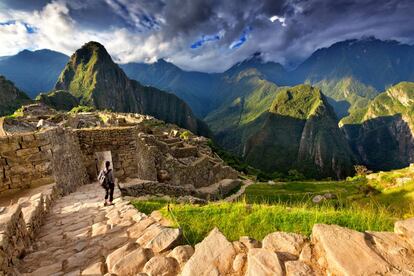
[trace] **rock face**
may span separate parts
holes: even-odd
[[[278,258],[277,254],[269,250],[262,248],[258,248],[256,249],[251,249],[248,254],[247,261],[248,259],[247,267],[247,271],[246,275],[251,276],[257,275],[264,276],[279,275],[283,275],[283,269],[281,263]]]
[[[173,123],[190,130],[195,133],[208,136],[209,132],[205,124],[194,116],[190,108],[180,99],[176,96],[148,86],[143,86],[137,82],[128,79],[124,72],[112,60],[110,56],[102,45],[96,42],[89,42],[73,54],[65,68],[62,72],[55,86],[55,90],[67,90],[80,100],[81,105],[95,106],[98,109],[109,109],[114,111],[127,112],[133,112],[151,115],[167,122]]]
[[[12,82],[8,80],[4,77],[0,75],[0,116],[8,115],[12,113],[19,108],[24,104],[27,104],[31,102],[30,98],[23,92],[16,88]]]
[[[370,168],[376,170],[387,170],[405,167],[414,162],[414,83],[408,82],[402,82],[390,88],[376,97],[369,105],[352,113],[341,121],[341,125],[345,132],[353,150],[359,158],[361,163],[366,165]]]
[[[269,172],[277,170],[286,172],[293,168],[309,176],[316,177],[336,176],[336,178],[342,178],[352,173],[352,166],[354,162],[354,158],[346,140],[338,126],[336,117],[331,107],[319,89],[306,85],[302,85],[286,89],[278,94],[266,116],[264,124],[247,142],[244,153],[246,160],[250,163]]]

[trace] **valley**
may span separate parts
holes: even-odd
[[[186,71],[163,59],[151,64],[139,63],[115,64],[101,44],[88,43],[73,55],[66,66],[62,62],[64,55],[46,50],[33,52],[27,51],[0,60],[0,72],[14,81],[17,87],[24,88],[27,82],[35,83],[53,92],[44,91],[37,99],[55,108],[67,111],[78,105],[90,105],[96,108],[116,111],[145,113],[187,128],[196,133],[213,138],[216,144],[246,163],[267,174],[286,175],[290,169],[295,169],[308,178],[332,178],[341,179],[352,174],[353,165],[362,164],[373,170],[388,170],[406,167],[414,161],[413,110],[411,82],[414,78],[412,64],[414,50],[412,46],[368,37],[358,40],[346,40],[318,50],[296,68],[288,70],[278,63],[264,61],[262,53],[256,53],[249,58],[236,64],[222,73],[209,73]],[[297,90],[303,83],[319,88],[324,100],[325,109],[334,111],[313,116],[295,122],[272,110],[273,105],[286,105],[285,114],[307,114],[296,102],[277,104],[279,94]],[[30,60],[38,60],[38,65],[48,68],[39,70],[40,74],[60,75],[54,87],[44,82],[44,78],[34,78],[29,74],[25,75],[25,80],[18,79],[13,68]],[[391,68],[388,73],[378,72],[378,68]],[[30,96],[34,97],[32,90],[28,90]],[[169,92],[164,95],[160,89]],[[157,88],[148,88],[147,84]]]
[[[377,276],[414,276],[414,31],[414,2],[410,0],[277,0],[178,1],[168,0],[75,0],[0,0],[0,276]]]

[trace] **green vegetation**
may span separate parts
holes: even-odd
[[[320,88],[322,93],[338,102],[331,103],[340,119],[346,116],[350,113],[354,112],[359,109],[366,107],[373,98],[378,94],[377,90],[373,87],[362,83],[356,79],[352,77],[344,77],[346,78],[339,79],[323,80],[316,83],[314,85]]]
[[[77,106],[73,108],[68,112],[74,114],[85,112],[90,112],[95,111],[95,108],[90,106],[84,106],[80,105],[82,106]]]
[[[365,181],[371,186],[380,191],[380,193],[375,194],[370,198],[363,201],[367,204],[374,201],[377,205],[386,207],[391,213],[400,218],[408,218],[414,216],[414,168],[408,168],[386,172],[382,172],[369,175]]]
[[[45,94],[41,93],[40,95],[36,97],[36,101],[41,102],[57,110],[67,111],[71,110],[79,105],[79,100],[67,91],[62,90],[58,90]]]
[[[301,120],[305,120],[310,118],[310,116],[315,115],[315,113],[320,106],[324,104],[323,102],[322,95],[320,89],[313,87],[309,85],[300,85],[290,88],[285,88],[277,95],[270,108],[270,112],[283,116],[286,116],[290,118],[296,118]]]
[[[148,204],[143,208],[147,211],[153,211],[156,207],[160,207],[160,212],[176,226],[181,228],[187,241],[191,244],[195,244],[201,241],[213,227],[218,227],[229,240],[236,240],[241,236],[247,235],[256,239],[263,239],[265,235],[275,231],[279,231],[294,232],[309,235],[314,224],[321,223],[336,224],[360,231],[367,230],[392,230],[394,219],[381,209],[375,208],[360,208],[356,207],[342,208],[338,209],[329,205],[324,205],[315,207],[309,204],[297,204],[292,206],[287,204],[277,204],[273,205],[263,204],[249,204],[245,202],[231,203],[213,203],[201,206],[186,204],[170,204],[157,202],[153,204]],[[134,204],[139,210],[143,203],[134,202]]]
[[[266,174],[261,171],[250,166],[246,163],[244,162],[238,157],[221,148],[221,147],[216,144],[211,140],[209,140],[208,145],[212,150],[214,152],[229,166],[230,166],[240,172],[247,174],[247,175],[254,176],[263,181],[272,179],[272,177],[271,176]]]
[[[190,136],[190,132],[186,130],[187,131],[185,131],[180,134],[180,138],[184,140],[188,140]]]
[[[406,117],[410,126],[414,128],[414,110],[413,106],[414,100],[414,82],[402,82],[387,89],[387,91],[380,94],[376,97],[366,106],[359,109],[355,109],[349,116],[342,119],[340,123],[341,125],[350,124],[360,124],[367,120],[380,117],[399,115]]]
[[[24,104],[28,104],[32,102],[30,98],[26,94],[15,87],[13,83],[2,76],[0,76],[0,116],[11,115]]]
[[[294,87],[282,89],[276,97],[271,106],[267,117],[255,132],[250,136],[245,145],[243,153],[246,161],[268,173],[278,171],[289,174],[290,170],[295,170],[309,178],[320,179],[328,177],[333,177],[340,179],[352,173],[354,157],[344,136],[340,130],[333,110],[318,88],[307,85],[299,85]]]
[[[311,182],[286,182],[276,183],[271,185],[262,183],[255,184],[248,187],[245,192],[246,202],[251,203],[266,203],[270,204],[275,203],[287,203],[291,204],[300,203],[310,203],[313,197],[317,195],[323,195],[326,193],[334,193],[339,199],[334,203],[350,198],[361,197],[361,183],[357,181],[344,181],[332,182],[334,181],[318,182],[313,181]]]
[[[134,206],[143,212],[149,214],[157,209],[177,227],[181,228],[188,243],[195,244],[201,241],[213,227],[218,227],[226,236],[230,240],[237,240],[240,236],[247,235],[259,240],[271,232],[278,231],[294,232],[309,235],[314,224],[318,223],[335,224],[359,231],[392,231],[395,220],[414,216],[414,167],[401,170],[371,174],[367,176],[357,176],[344,181],[298,182],[278,183],[272,184],[258,183],[250,186],[246,189],[245,196],[241,201],[234,203],[214,202],[204,205],[179,204],[165,200],[133,201]],[[312,203],[313,196],[327,193],[335,194],[338,198],[324,201],[318,204]]]
[[[157,200],[153,199],[153,200],[144,201],[142,200],[138,200],[132,201],[133,206],[142,212],[148,215],[150,215],[152,212],[160,209],[167,205],[169,202],[166,200],[159,199]]]

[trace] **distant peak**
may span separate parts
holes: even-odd
[[[25,49],[21,51],[16,55],[29,55],[33,53],[33,52],[27,49]]]
[[[91,41],[85,44],[72,55],[72,59],[81,60],[88,60],[95,54],[97,55],[98,59],[98,61],[106,60],[110,60],[112,63],[112,59],[111,57],[103,45],[99,43],[94,41]]]
[[[91,41],[87,43],[82,46],[82,48],[106,48],[103,45],[98,42],[94,41]]]

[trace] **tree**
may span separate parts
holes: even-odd
[[[367,166],[361,165],[355,165],[354,167],[356,174],[356,176],[365,176],[372,173],[373,172],[366,167]]]

